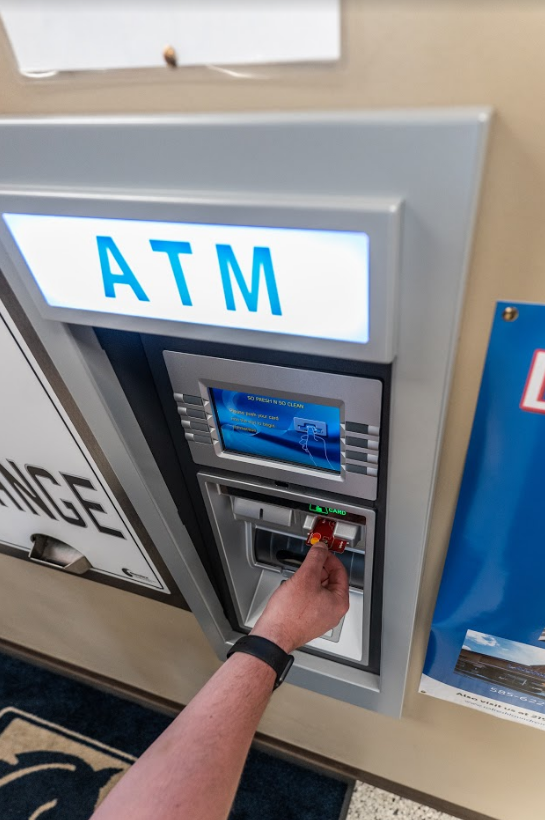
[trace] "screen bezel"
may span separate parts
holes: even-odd
[[[271,457],[249,451],[235,450],[226,446],[222,430],[222,424],[219,417],[214,390],[244,393],[251,395],[262,395],[254,390],[243,389],[234,391],[232,387],[224,388],[214,384],[207,387],[209,399],[215,420],[219,442],[224,453],[278,464],[288,466],[294,469],[315,470],[328,475],[340,476],[342,472],[343,457],[342,410],[343,403],[334,404],[329,401],[320,400],[311,402],[305,396],[304,400],[308,403],[324,407],[334,407],[338,412],[339,435],[337,440],[339,453],[339,468],[309,467],[299,462],[286,459]],[[302,400],[301,396],[284,392],[280,395],[276,396],[273,391],[267,391],[266,398],[276,398]]]
[[[378,476],[378,464],[372,464],[369,473],[349,470],[346,426],[348,422],[374,426],[375,432],[350,432],[350,437],[375,440],[380,454],[381,427],[384,380],[379,376],[360,377],[209,356],[178,351],[163,346],[162,353],[193,460],[198,465],[258,476],[282,483],[301,482],[303,475],[305,486],[340,493],[373,501],[377,498]],[[341,474],[327,472],[225,452],[220,442],[208,390],[212,386],[235,391],[261,392],[280,397],[289,395],[316,403],[339,407],[341,419]],[[208,429],[204,435],[192,430],[187,411],[189,404],[183,396],[199,397]],[[367,452],[376,452],[363,441],[360,447]]]
[[[235,464],[243,464],[248,471],[255,467],[259,474],[275,472],[286,479],[296,473],[303,474],[309,478],[317,477],[327,482],[341,482],[345,474],[346,454],[345,428],[346,416],[345,402],[341,399],[336,399],[314,393],[298,392],[287,389],[261,388],[258,384],[244,383],[215,379],[200,378],[198,391],[203,401],[203,405],[209,421],[213,419],[212,440],[212,447],[218,463],[223,463],[226,469],[235,469]],[[310,402],[338,408],[340,417],[340,472],[333,472],[279,460],[275,460],[264,457],[230,451],[224,447],[218,427],[212,395],[211,388],[240,392],[255,393],[261,389],[272,397],[300,399]]]

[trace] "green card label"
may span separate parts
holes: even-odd
[[[313,504],[309,504],[309,510],[312,512],[321,514],[326,515],[334,514],[343,516],[347,515],[347,511],[339,508],[335,508]]]

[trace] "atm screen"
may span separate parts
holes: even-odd
[[[341,459],[340,434],[340,411],[338,407],[307,402],[294,397],[286,398],[249,393],[211,387],[210,392],[215,410],[217,424],[225,451],[245,454],[332,472],[340,473]]]

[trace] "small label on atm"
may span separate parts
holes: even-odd
[[[309,504],[309,511],[325,515],[329,515],[333,514],[337,515],[346,516],[348,511],[338,508],[334,508],[313,504]]]

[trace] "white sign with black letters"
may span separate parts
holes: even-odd
[[[0,302],[0,543],[29,552],[32,547],[31,535],[40,533],[67,543],[83,554],[97,572],[169,593],[167,586],[158,573],[70,420],[4,308]]]

